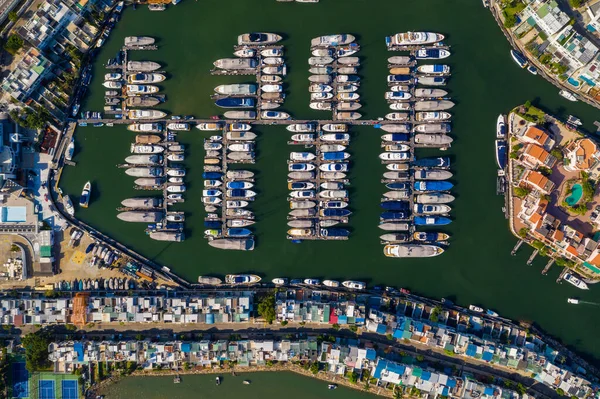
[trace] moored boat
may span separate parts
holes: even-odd
[[[400,46],[406,46],[423,45],[434,44],[443,40],[444,40],[444,35],[438,33],[428,32],[412,32],[408,32],[395,34],[395,35],[386,37],[385,41],[387,47]]]
[[[261,281],[261,277],[256,275],[244,274],[237,275],[226,275],[225,280],[225,284],[238,285],[254,284]]]
[[[79,202],[79,206],[83,208],[87,208],[88,207],[91,194],[91,185],[90,181],[89,181],[85,183],[85,184],[82,191]]]
[[[385,256],[390,257],[394,257],[398,258],[403,257],[430,257],[437,256],[443,253],[444,249],[440,247],[433,245],[411,244],[389,244],[384,247],[384,252]]]

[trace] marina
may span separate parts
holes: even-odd
[[[325,14],[339,12],[346,24],[323,25],[329,17],[314,15],[314,7],[293,6],[293,12],[304,18],[314,17],[324,28],[314,32],[296,20],[279,24],[274,17],[276,10],[266,7],[265,13],[252,12],[252,20],[238,29],[226,29],[215,22],[187,35],[194,23],[191,12],[202,3],[183,3],[167,13],[148,15],[147,10],[127,10],[119,36],[105,44],[101,58],[115,55],[115,44],[125,35],[138,34],[157,37],[160,48],[155,51],[138,51],[140,60],[144,54],[178,73],[164,81],[168,109],[174,114],[194,114],[208,122],[211,115],[219,113],[208,96],[217,85],[229,83],[226,76],[195,80],[198,71],[207,72],[215,59],[230,56],[229,46],[239,32],[255,29],[286,33],[289,93],[285,106],[300,121],[327,118],[326,114],[308,108],[307,75],[308,44],[311,38],[320,34],[347,32],[359,34],[360,54],[369,61],[361,64],[361,72],[371,79],[361,82],[362,119],[373,120],[386,114],[385,77],[387,63],[382,38],[405,27],[426,28],[446,33],[453,46],[449,64],[456,67],[447,87],[459,101],[451,111],[454,128],[462,133],[445,154],[453,159],[452,170],[460,183],[460,195],[452,205],[456,221],[442,228],[452,235],[452,248],[439,259],[403,260],[403,266],[381,255],[380,235],[384,233],[377,228],[380,195],[389,190],[380,181],[380,135],[370,126],[351,123],[352,141],[352,214],[350,222],[352,240],[336,243],[317,242],[294,246],[285,239],[287,209],[270,211],[277,204],[286,209],[287,170],[271,171],[271,164],[284,170],[291,149],[286,143],[290,137],[280,124],[252,123],[252,131],[260,134],[257,143],[261,150],[256,160],[258,195],[252,209],[262,213],[256,228],[258,246],[252,254],[235,251],[217,251],[206,244],[201,229],[204,213],[199,205],[203,153],[201,139],[186,133],[177,138],[196,154],[186,154],[187,177],[196,181],[181,208],[186,210],[186,224],[199,228],[181,244],[159,243],[135,232],[140,224],[120,222],[110,214],[104,222],[99,215],[114,210],[121,200],[139,195],[128,191],[134,180],[112,166],[123,161],[130,144],[122,145],[125,127],[116,122],[114,128],[95,129],[91,127],[78,129],[75,153],[76,168],[67,168],[61,187],[70,194],[76,206],[83,185],[92,176],[89,171],[104,165],[94,182],[94,191],[103,193],[100,201],[93,198],[88,210],[75,212],[78,217],[138,251],[192,280],[201,273],[218,272],[220,262],[240,265],[237,271],[254,270],[269,278],[280,274],[281,259],[284,255],[292,277],[299,274],[317,276],[322,267],[331,267],[333,277],[366,278],[359,269],[347,267],[354,258],[361,263],[373,258],[373,281],[393,280],[433,295],[444,295],[454,292],[454,287],[469,286],[468,291],[459,295],[465,303],[477,301],[522,318],[532,317],[557,332],[557,321],[538,306],[542,302],[556,311],[563,323],[583,314],[577,310],[571,317],[563,312],[553,283],[560,268],[552,268],[545,280],[539,275],[546,259],[536,258],[530,272],[522,268],[531,250],[520,251],[514,263],[508,254],[515,242],[500,226],[502,218],[487,212],[488,204],[499,210],[502,202],[481,185],[495,179],[496,168],[489,136],[481,132],[492,130],[499,111],[523,99],[543,98],[542,105],[556,111],[565,103],[542,83],[512,64],[506,45],[500,58],[491,52],[477,51],[483,40],[496,45],[504,45],[504,39],[484,12],[478,13],[472,29],[460,29],[446,17],[426,22],[427,7],[415,3],[408,8],[419,14],[409,26],[413,14],[391,19],[378,3],[364,13],[369,31],[359,29],[357,9],[344,11],[342,2],[320,2]],[[500,298],[500,292],[507,286],[531,293],[523,296],[535,300],[527,304]],[[467,4],[447,5],[434,2],[447,15],[478,11]],[[580,103],[567,109],[587,122],[594,120]],[[183,37],[189,38],[190,55],[175,51],[172,45]],[[103,109],[95,91],[83,109]],[[476,113],[483,95],[476,90],[485,81],[487,92],[492,94]],[[212,3],[206,7],[217,13],[226,12],[227,7]],[[201,267],[193,261],[200,253],[207,259]],[[502,91],[507,79],[516,87],[510,92]],[[220,37],[213,46],[208,39],[213,31]],[[416,151],[422,157],[437,156],[428,150]],[[113,184],[123,191],[116,201]],[[582,333],[581,342],[589,342],[589,334]],[[470,61],[477,69],[462,69]],[[564,337],[572,343],[573,336],[565,332]],[[356,251],[356,240],[361,242],[361,250]],[[513,278],[516,272],[523,274],[521,279]],[[120,159],[109,156],[115,150]],[[436,282],[426,276],[437,275]],[[95,155],[96,147],[104,156]]]

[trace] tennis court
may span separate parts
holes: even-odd
[[[56,399],[55,390],[55,381],[53,380],[46,380],[40,379],[39,382],[39,399]]]
[[[62,390],[62,399],[77,399],[79,398],[78,391],[78,381],[74,380],[63,380],[62,382],[61,380]]]
[[[12,364],[12,380],[13,382],[12,397],[17,398],[29,398],[29,374],[25,367],[25,363],[21,362],[16,362]]]

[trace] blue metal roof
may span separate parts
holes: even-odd
[[[376,332],[379,334],[385,334],[387,329],[386,325],[384,324],[378,324],[377,327]]]
[[[81,362],[84,360],[84,356],[83,345],[82,343],[74,343],[74,349],[77,354],[77,360]]]
[[[366,358],[369,360],[375,360],[376,358],[376,352],[374,349],[370,348],[369,347],[366,351]]]
[[[490,396],[494,395],[495,390],[493,389],[495,388],[490,387],[486,387],[484,390],[484,394],[486,395],[490,395]]]
[[[488,351],[487,351],[483,353],[482,359],[485,361],[491,361],[493,358],[493,353]]]
[[[423,371],[420,378],[423,380],[428,381],[431,377],[431,373],[428,371]]]
[[[215,320],[214,322],[214,314],[207,314],[206,317],[206,324],[214,324]]]
[[[473,357],[476,355],[477,349],[475,345],[471,344],[467,346],[466,355],[472,357]]]
[[[187,343],[182,343],[181,346],[181,351],[185,353],[187,353],[191,352],[191,344]]]

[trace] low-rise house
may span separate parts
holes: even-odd
[[[524,143],[529,143],[536,144],[544,148],[546,151],[550,151],[554,147],[555,142],[549,135],[540,128],[534,125],[530,125],[525,129],[520,130],[515,137],[520,141]]]
[[[520,184],[527,187],[537,190],[544,194],[549,194],[554,190],[555,184],[550,180],[539,172],[531,170],[527,170],[524,174],[521,180]]]
[[[30,48],[22,59],[7,77],[2,81],[2,89],[15,99],[23,102],[27,100],[40,85],[51,73],[51,69],[52,63],[35,48]]]
[[[534,0],[529,2],[528,6],[521,12],[521,19],[527,21],[525,22],[539,31],[550,37],[558,33],[564,26],[568,25],[570,19],[567,14],[560,10],[556,1],[554,0]]]
[[[570,143],[563,150],[565,162],[564,163],[564,169],[571,171],[583,171],[590,172],[592,169],[597,172],[598,164],[599,166],[600,152],[596,144],[590,139],[584,138]]]
[[[521,162],[527,166],[534,169],[541,166],[547,168],[551,168],[557,163],[557,159],[547,151],[539,145],[530,143],[525,146],[524,150],[521,155]]]

